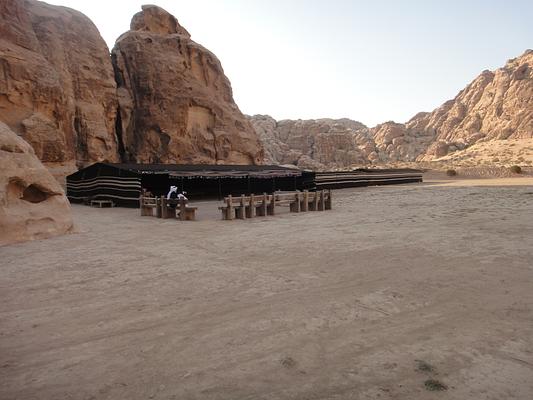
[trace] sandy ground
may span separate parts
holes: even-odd
[[[80,233],[67,236],[0,248],[0,399],[498,399],[532,399],[533,383],[533,178],[492,181],[493,186],[455,180],[412,185],[352,189],[334,192],[334,211],[282,215],[245,221],[221,221],[208,218],[215,213],[216,203],[202,203],[203,217],[195,223],[140,217],[137,210],[73,207]],[[448,389],[430,392],[424,383],[431,378]]]

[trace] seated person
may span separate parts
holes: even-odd
[[[176,186],[171,186],[166,198],[168,199],[166,200],[176,200],[178,199],[178,195],[177,188]],[[176,208],[176,202],[173,202],[167,205],[171,208]]]
[[[186,203],[188,200],[188,198],[184,195],[188,192],[183,191],[185,192],[182,192],[177,195],[177,199],[180,200],[184,200]]]

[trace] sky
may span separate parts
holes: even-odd
[[[390,120],[405,122],[420,111],[431,111],[455,95],[485,69],[494,70],[504,65],[507,60],[518,56],[533,45],[533,1],[519,0],[306,0],[104,0],[50,0],[46,2],[76,8],[93,20],[111,50],[117,37],[128,29],[131,18],[144,4],[152,2],[172,13],[191,34],[193,39],[217,55],[232,85],[235,101],[245,114],[267,114],[277,119],[351,118],[371,126]]]

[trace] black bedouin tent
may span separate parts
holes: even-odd
[[[422,182],[422,171],[415,169],[394,169],[374,168],[370,169],[364,168],[358,168],[351,171],[316,172],[315,177],[315,185],[317,190],[326,189],[339,189],[353,187],[372,186]]]
[[[305,171],[273,165],[197,165],[97,163],[80,170],[67,177],[67,196],[71,202],[82,202],[88,199],[112,200],[116,205],[137,207],[139,204],[138,200],[142,189],[146,189],[156,196],[165,195],[171,185],[177,186],[179,191],[186,191],[189,198],[220,198],[227,195],[237,195],[254,193],[259,194],[281,190],[285,191],[315,189],[314,172]]]

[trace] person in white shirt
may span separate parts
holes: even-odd
[[[178,194],[177,193],[177,187],[175,186],[171,186],[169,191],[167,195],[167,199],[173,199],[177,198]]]

